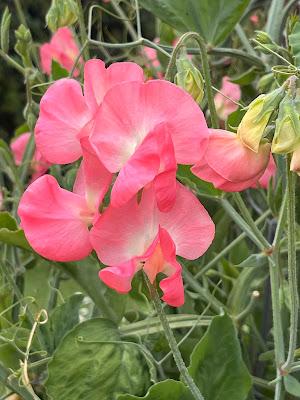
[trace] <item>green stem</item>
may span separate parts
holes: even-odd
[[[24,387],[20,386],[19,381],[18,383],[18,378],[14,377],[10,370],[6,368],[3,364],[0,363],[0,382],[7,387],[20,396],[21,396],[22,399],[27,400],[35,400],[35,397]]]
[[[215,106],[214,99],[214,93],[213,93],[211,77],[206,45],[203,38],[199,34],[195,32],[187,32],[180,38],[172,53],[167,70],[165,75],[165,79],[172,80],[173,71],[175,67],[177,55],[180,50],[185,44],[188,40],[195,40],[199,46],[201,58],[207,98],[211,121],[212,128],[218,128],[218,118]]]
[[[239,24],[237,24],[235,28],[235,30],[245,50],[250,54],[254,56],[256,56],[256,53],[248,39],[241,25]]]
[[[112,6],[115,10],[122,20],[129,33],[129,34],[133,40],[137,40],[139,37],[137,34],[137,33],[134,28],[130,22],[128,18],[125,14],[123,10],[119,5],[119,4],[120,3],[115,0],[111,0],[111,4]]]
[[[268,14],[266,27],[265,28],[266,31],[274,41],[279,41],[281,23],[282,17],[282,10],[284,9],[285,1],[286,0],[272,0],[271,3]]]
[[[239,192],[237,192],[232,194],[236,203],[242,215],[245,220],[262,244],[264,244],[265,248],[266,251],[271,250],[271,246],[270,244],[263,235],[256,225],[247,207],[244,202],[243,198]]]
[[[266,248],[264,240],[263,243],[257,236],[256,231],[254,231],[232,206],[226,199],[221,199],[221,203],[226,212],[227,212],[234,221],[244,232],[257,246],[261,251],[265,252]],[[270,245],[267,246],[270,247]]]
[[[87,42],[88,38],[85,23],[84,18],[84,14],[82,5],[81,0],[77,0],[77,1],[79,12],[78,20],[79,22],[80,35],[82,44],[83,45]],[[83,55],[86,62],[89,58],[89,51],[87,46],[85,46],[83,51]]]
[[[298,322],[299,304],[297,272],[296,253],[296,237],[295,214],[295,174],[289,170],[290,160],[290,156],[286,156],[286,164],[287,200],[288,245],[288,276],[291,308],[290,311],[290,332],[288,356],[281,369],[288,371],[294,359],[294,355],[297,344],[297,334]]]
[[[178,369],[181,375],[182,380],[189,389],[193,396],[197,400],[205,400],[201,393],[199,389],[196,385],[193,379],[189,373],[182,357],[172,330],[170,327],[168,320],[163,310],[159,296],[156,289],[150,282],[148,278],[145,273],[145,277],[150,294],[156,311],[159,318],[162,326],[164,330],[165,335],[168,342]]]
[[[25,75],[25,68],[23,67],[12,58],[8,55],[1,49],[0,50],[0,57],[1,57],[11,66],[23,75]]]

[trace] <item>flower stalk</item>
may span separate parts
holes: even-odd
[[[164,313],[159,296],[155,287],[150,282],[146,274],[144,274],[145,279],[149,290],[152,301],[164,331],[166,338],[168,342],[173,355],[174,360],[181,375],[182,380],[189,389],[193,396],[197,400],[205,400],[199,389],[196,385],[193,379],[190,375],[185,364],[179,349],[175,338],[165,313]]]

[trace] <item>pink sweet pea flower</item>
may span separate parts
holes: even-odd
[[[43,44],[40,48],[40,55],[42,71],[47,74],[51,76],[51,70],[52,60],[56,61],[64,68],[69,72],[71,71],[75,61],[79,53],[79,49],[72,32],[68,27],[63,27],[58,29],[56,33],[52,37],[49,43]],[[79,71],[77,68],[74,73],[74,76],[79,76]],[[80,63],[84,62],[80,58]]]
[[[25,235],[32,248],[40,255],[51,260],[64,262],[80,260],[89,255],[92,250],[89,228],[99,214],[98,209],[101,202],[110,185],[112,176],[96,157],[86,138],[81,141],[83,148],[83,160],[77,174],[72,193],[60,187],[54,177],[50,175],[44,175],[31,184],[24,193],[20,201],[18,212]]]
[[[229,98],[224,97],[220,92],[216,94],[214,99],[216,107],[217,112],[220,119],[226,120],[229,115],[238,109],[238,105],[233,102],[234,101],[238,102],[241,97],[241,91],[239,85],[230,82],[229,77],[225,76],[222,80],[222,86],[220,90],[224,95]],[[233,101],[229,100],[232,99]]]
[[[80,158],[82,154],[80,142],[80,137],[89,136],[93,121],[94,116],[106,92],[117,83],[125,81],[143,81],[143,70],[135,63],[126,62],[114,63],[106,69],[103,61],[94,59],[85,63],[84,70],[84,95],[83,95],[80,83],[73,79],[60,79],[47,89],[41,100],[39,117],[36,125],[35,132],[36,145],[41,154],[53,163],[64,164],[73,162]]]
[[[276,174],[276,164],[272,155],[271,153],[270,157],[269,162],[266,169],[264,173],[259,179],[257,183],[252,185],[251,187],[254,188],[259,188],[268,189],[271,178],[275,178]]]
[[[125,203],[147,184],[153,181],[156,191],[159,209],[166,211],[171,208],[175,200],[176,184],[175,179],[177,163],[190,164],[198,161],[205,150],[207,141],[208,131],[204,115],[192,97],[179,87],[167,81],[161,80],[152,80],[145,83],[139,82],[126,82],[115,86],[107,92],[97,113],[91,137],[91,142],[99,158],[110,172],[114,173],[119,172],[111,193],[111,204],[115,207],[119,207]]]
[[[162,299],[171,306],[178,307],[184,303],[184,292],[180,265],[176,259],[176,254],[191,260],[200,257],[209,247],[214,237],[215,228],[213,222],[205,209],[193,194],[181,184],[177,183],[176,201],[171,211],[162,213],[157,208],[153,184],[144,189],[140,203],[135,196],[127,203],[118,208],[109,206],[98,219],[91,231],[91,242],[101,262],[110,266],[100,271],[99,276],[108,286],[121,293],[130,292],[132,278],[138,270],[143,268],[152,284],[158,274],[162,273],[167,276],[159,283],[164,294]]]
[[[270,156],[270,143],[261,144],[257,153],[244,146],[236,134],[231,132],[219,129],[210,129],[208,146],[204,156],[197,164],[192,167],[192,172],[201,179],[212,183],[217,188],[229,192],[242,191],[257,184],[257,182],[262,176],[268,165]]]
[[[22,133],[22,134],[16,138],[11,141],[10,147],[12,151],[15,163],[17,166],[21,165],[25,150],[30,137],[30,132]],[[33,170],[31,181],[33,181],[44,174],[49,168],[51,165],[41,154],[36,148],[31,164],[32,172]]]
[[[249,17],[251,18],[249,18],[252,23],[257,26],[258,24],[259,26],[259,16],[256,14],[254,14]]]

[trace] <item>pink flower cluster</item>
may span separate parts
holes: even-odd
[[[32,247],[41,255],[49,259],[59,261],[71,261],[83,259],[95,250],[101,262],[109,266],[100,271],[99,277],[109,286],[122,293],[130,291],[132,278],[138,270],[143,269],[152,283],[160,272],[167,276],[160,281],[164,301],[173,306],[181,306],[184,301],[184,296],[180,265],[176,259],[176,254],[191,260],[200,257],[210,245],[214,236],[214,225],[207,212],[195,196],[186,188],[176,181],[177,164],[193,164],[203,157],[209,140],[209,133],[203,113],[190,95],[172,83],[162,80],[144,82],[143,71],[137,64],[127,62],[116,63],[107,68],[101,60],[89,60],[84,67],[84,91],[75,79],[61,79],[48,88],[40,103],[40,112],[35,131],[35,139],[38,152],[51,163],[65,164],[74,162],[82,158],[72,192],[62,189],[52,175],[44,175],[31,183],[21,198],[18,211],[25,234]],[[110,188],[110,204],[105,208],[103,200]]]

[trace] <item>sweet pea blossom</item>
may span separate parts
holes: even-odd
[[[141,188],[153,181],[159,209],[167,211],[172,207],[175,200],[176,188],[176,163],[191,164],[196,162],[205,152],[208,134],[208,130],[203,113],[190,95],[180,88],[170,82],[162,80],[151,80],[145,83],[141,82],[124,82],[111,88],[104,97],[102,104],[97,113],[90,139],[96,153],[107,169],[113,173],[119,172],[111,193],[111,203],[114,207],[118,207],[129,201]]]
[[[259,179],[257,183],[252,185],[251,187],[254,188],[261,188],[266,189],[270,186],[269,185],[271,178],[275,178],[276,174],[276,164],[274,160],[274,158],[271,153],[270,157],[269,162],[265,171],[261,177]]]
[[[191,260],[198,258],[208,249],[214,237],[215,230],[213,222],[205,209],[193,194],[181,184],[177,183],[175,204],[169,212],[160,212],[157,207],[154,188],[152,184],[148,185],[143,191],[140,204],[135,196],[125,204],[117,208],[110,206],[99,217],[91,231],[91,242],[101,262],[109,266],[101,270],[99,274],[100,279],[110,287],[121,293],[128,293],[131,288],[131,281],[136,272],[143,269],[152,284],[159,273],[168,276],[160,281],[160,286],[163,292],[163,300],[171,306],[178,307],[184,303],[184,292],[180,265],[176,259],[176,254]]]
[[[238,105],[234,103],[239,101],[241,97],[241,93],[240,86],[231,82],[230,81],[228,76],[224,76],[222,80],[222,85],[220,89],[222,93],[217,93],[214,98],[217,113],[220,119],[226,120],[229,115],[238,109]],[[221,95],[224,94],[225,96]],[[227,96],[228,98],[224,97]]]
[[[51,39],[49,43],[43,44],[40,48],[40,55],[42,71],[50,76],[51,74],[52,59],[56,61],[64,68],[69,72],[72,70],[75,61],[79,53],[79,49],[72,32],[69,28],[63,27],[58,29]],[[75,77],[79,75],[79,71],[77,68],[74,72]],[[79,63],[82,63],[82,59],[80,59]]]
[[[243,144],[238,135],[231,132],[219,129],[209,129],[209,139],[207,148],[205,154],[197,164],[192,167],[192,172],[201,179],[212,183],[217,188],[228,192],[241,191],[246,189],[255,185],[263,175],[268,165],[270,157],[270,143],[261,144],[257,153],[251,150]]]
[[[26,148],[28,142],[31,134],[29,132],[25,132],[18,136],[17,138],[13,139],[10,145],[11,151],[12,151],[15,163],[17,166],[21,165],[22,161]],[[51,165],[42,155],[36,148],[33,158],[31,162],[31,168],[33,172],[32,174],[31,181],[35,180],[46,172]]]
[[[143,81],[143,71],[137,64],[129,62],[114,63],[106,69],[104,62],[100,60],[92,59],[85,63],[84,70],[84,93],[83,95],[80,83],[73,79],[67,78],[58,80],[52,85],[48,89],[41,99],[39,116],[35,130],[35,134],[36,146],[43,156],[52,163],[63,164],[74,162],[82,156],[82,149],[80,143],[80,138],[89,136],[93,123],[93,119],[98,108],[106,92],[112,87],[118,83],[125,81]]]
[[[90,233],[89,229],[99,214],[99,206],[111,182],[111,175],[96,157],[86,137],[81,142],[83,150],[83,159],[78,171],[72,193],[60,187],[54,177],[50,175],[45,175],[39,178],[26,189],[20,201],[18,212],[25,235],[32,248],[40,255],[51,260],[65,262],[83,259],[91,253]]]

